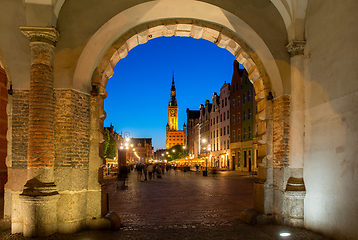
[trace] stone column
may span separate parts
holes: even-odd
[[[55,233],[57,228],[57,201],[59,197],[54,181],[53,169],[55,157],[54,144],[54,112],[53,65],[54,47],[59,35],[55,28],[29,27],[20,27],[21,32],[30,39],[31,55],[31,70],[30,83],[29,106],[28,148],[27,177],[28,180],[22,193],[20,196],[22,201],[23,231],[24,236],[28,237],[39,236],[46,236]]]
[[[289,178],[287,182],[285,193],[286,199],[286,212],[287,216],[285,220],[285,224],[299,227],[303,227],[304,223],[304,207],[305,187],[303,177],[304,151],[305,120],[304,83],[303,73],[304,69],[304,51],[305,41],[293,41],[286,46],[291,57],[290,61],[291,69],[291,96],[290,129],[290,142],[289,171]]]

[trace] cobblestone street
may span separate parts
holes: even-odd
[[[121,218],[122,226],[119,231],[84,231],[71,235],[55,234],[47,238],[32,238],[35,239],[81,239],[85,240],[122,239],[242,239],[313,239],[322,240],[327,238],[304,229],[275,225],[253,226],[246,224],[239,220],[240,213],[247,208],[253,208],[253,185],[256,178],[242,172],[220,172],[215,179],[209,172],[209,177],[204,177],[201,173],[176,171],[165,172],[162,179],[154,179],[140,182],[136,179],[137,173],[132,171],[126,184],[127,188],[123,190],[120,182],[113,178],[106,179],[108,190],[110,211],[115,211]],[[10,235],[8,230],[0,233],[0,239],[27,239],[18,234]],[[291,232],[291,237],[280,237],[281,232]]]

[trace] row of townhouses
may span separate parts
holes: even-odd
[[[234,64],[234,69],[231,83],[224,83],[220,90],[220,96],[215,91],[212,95],[211,103],[208,99],[201,105],[199,110],[193,110],[187,109],[187,146],[189,158],[194,159],[200,159],[202,167],[216,168],[224,170],[253,171],[257,169],[256,157],[258,152],[255,137],[257,133],[256,114],[256,105],[254,88],[248,77],[246,70],[239,68],[239,64],[235,59]]]

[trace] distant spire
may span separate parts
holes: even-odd
[[[169,106],[177,106],[176,93],[175,83],[174,78],[174,72],[173,70],[172,82],[171,91],[171,95],[169,103]]]

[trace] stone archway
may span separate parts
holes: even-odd
[[[254,51],[231,31],[221,26],[203,21],[186,19],[171,19],[147,23],[135,27],[124,34],[108,48],[92,76],[91,105],[91,126],[103,126],[105,115],[103,104],[107,94],[105,89],[108,81],[112,76],[114,72],[114,68],[117,63],[128,55],[129,51],[140,44],[144,44],[151,39],[159,37],[171,36],[190,37],[197,39],[204,39],[213,42],[218,46],[227,50],[234,55],[238,62],[242,64],[248,72],[249,78],[255,87],[257,106],[257,113],[258,135],[256,139],[258,144],[258,149],[257,162],[259,166],[259,175],[261,182],[257,183],[255,194],[256,194],[255,209],[266,214],[273,214],[272,201],[268,204],[265,200],[265,184],[267,185],[267,179],[268,171],[272,172],[273,160],[276,160],[278,166],[282,166],[282,159],[274,158],[274,147],[275,145],[273,137],[275,131],[279,133],[280,129],[279,123],[283,120],[280,115],[276,122],[278,127],[274,128],[274,108],[279,115],[282,108],[289,106],[289,96],[281,96],[274,100],[272,95],[270,80],[261,61]],[[91,139],[98,139],[91,142],[91,153],[90,158],[98,158],[99,152],[96,150],[102,148],[102,136],[98,137],[98,133],[96,128],[91,128]],[[283,148],[281,141],[275,147]],[[272,175],[269,180],[273,181]]]

